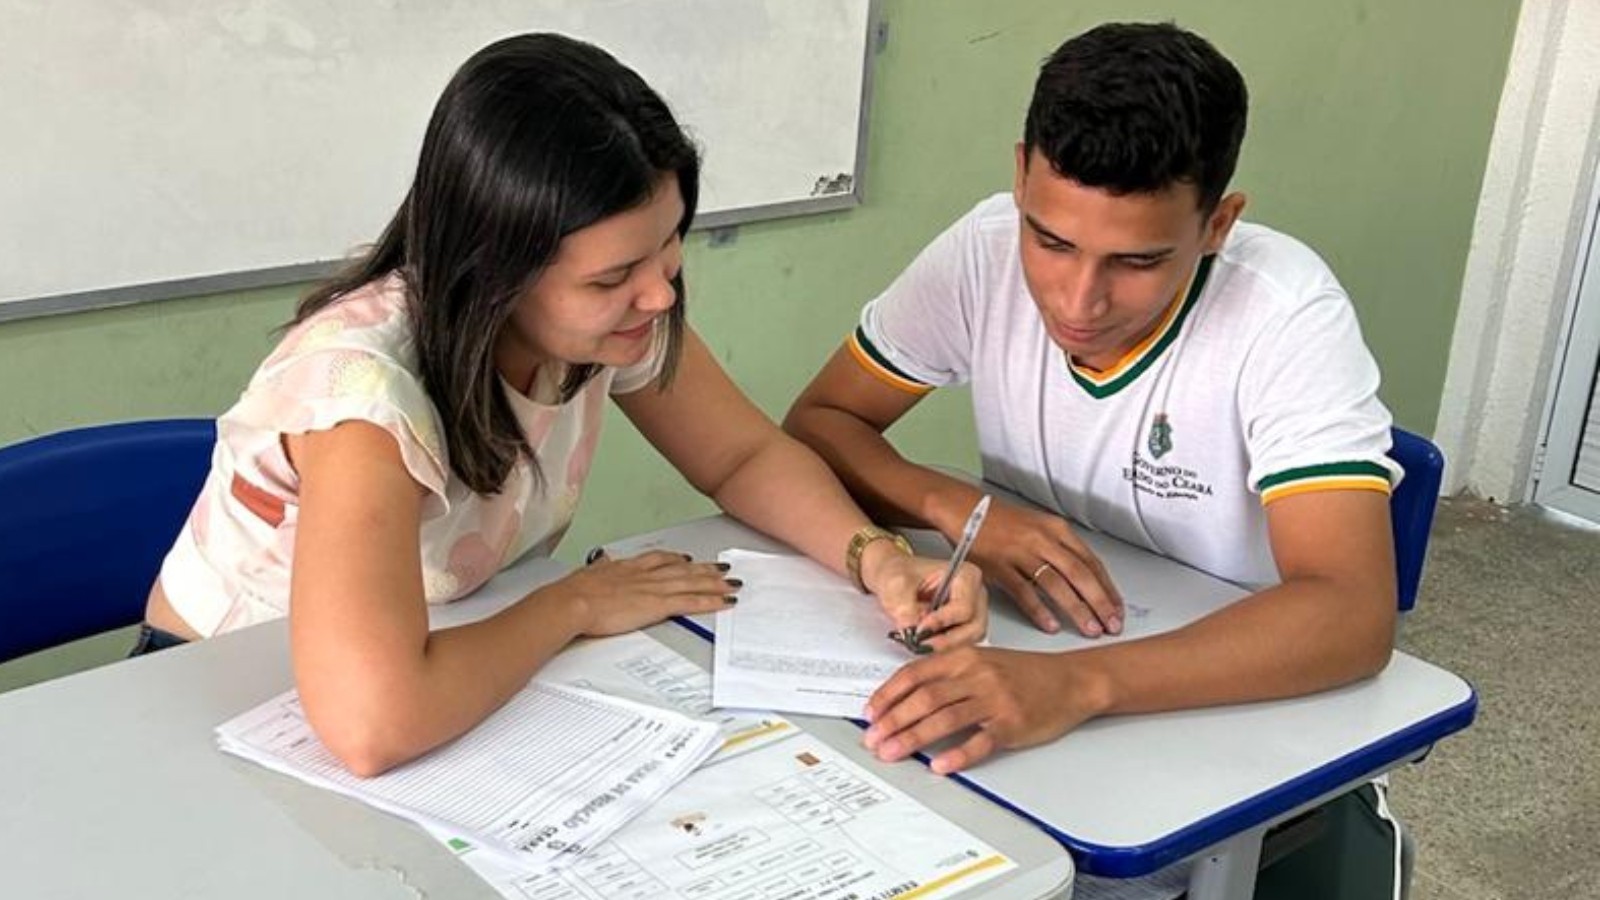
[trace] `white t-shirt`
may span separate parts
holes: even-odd
[[[515,464],[498,494],[474,494],[452,471],[436,407],[428,397],[420,375],[402,279],[392,275],[347,294],[293,327],[259,368],[238,402],[218,419],[218,439],[207,480],[159,575],[172,608],[203,637],[286,615],[298,511],[298,477],[284,451],[282,436],[327,429],[345,420],[364,421],[385,429],[396,441],[409,475],[426,489],[420,537],[423,590],[429,603],[452,601],[473,591],[504,567],[531,551],[548,556],[571,523],[598,441],[607,394],[634,391],[648,384],[659,370],[664,346],[661,329],[647,358],[628,369],[602,368],[572,399],[560,404],[552,378],[541,378],[532,399],[501,382],[508,401],[540,467],[537,477],[525,456]]]
[[[1219,254],[1203,259],[1150,338],[1102,373],[1076,365],[1051,341],[1026,286],[1019,257],[1019,213],[1009,193],[986,199],[931,243],[885,292],[866,306],[849,346],[862,366],[897,389],[920,393],[945,385],[970,383],[984,477],[1077,521],[1249,588],[1280,581],[1268,542],[1264,504],[1309,489],[1366,489],[1388,492],[1401,473],[1389,457],[1391,416],[1378,399],[1379,370],[1362,340],[1352,304],[1326,264],[1306,245],[1265,227],[1239,222]]]

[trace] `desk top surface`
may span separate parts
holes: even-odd
[[[1477,700],[1470,686],[1456,675],[1397,650],[1387,668],[1373,679],[1307,697],[1217,708],[1097,719],[1044,746],[999,755],[954,778],[1034,821],[1073,851],[1082,870],[1126,878],[1151,872],[1252,827],[1280,820],[1313,802],[1418,756],[1431,744],[1471,723]],[[1141,637],[1182,626],[1244,595],[1241,588],[1103,535],[1079,532],[1106,563],[1130,608],[1123,636],[1095,640],[1037,631],[1002,597],[991,603],[990,643],[1009,648],[1061,651]],[[611,544],[617,555],[653,547],[672,548],[708,559],[730,546],[784,553],[781,545],[725,517],[711,517]],[[935,533],[910,532],[914,544],[927,555],[949,555],[949,545]],[[710,618],[699,620],[707,636],[715,630]]]
[[[352,900],[428,897],[493,898],[494,891],[419,828],[342,796],[321,790],[223,753],[215,747],[214,726],[291,687],[286,622],[279,621],[0,695],[0,860],[8,895],[35,898],[110,896],[132,898],[334,898]],[[984,896],[1037,897],[1056,892],[1072,879],[1072,862],[1057,844],[1023,820],[910,761],[887,767],[860,750],[857,731],[845,721],[791,717],[809,732],[1018,861],[1019,870],[980,887]],[[436,626],[484,616],[567,569],[551,560],[530,560],[504,572],[474,598],[435,611]],[[709,644],[668,622],[649,633],[708,668]]]

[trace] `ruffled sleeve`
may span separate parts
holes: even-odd
[[[383,429],[394,437],[409,475],[430,492],[440,509],[449,509],[446,494],[448,462],[437,412],[416,375],[385,356],[367,349],[338,346],[293,356],[259,374],[227,418],[245,426],[281,434],[300,434],[327,429],[346,421],[365,421]]]

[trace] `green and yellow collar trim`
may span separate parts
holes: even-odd
[[[1103,399],[1115,394],[1137,379],[1177,338],[1185,321],[1195,306],[1206,284],[1215,256],[1210,254],[1200,260],[1187,286],[1176,295],[1158,326],[1115,364],[1102,371],[1079,366],[1068,357],[1068,367],[1074,381],[1095,399]]]

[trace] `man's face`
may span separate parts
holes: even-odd
[[[1020,212],[1021,262],[1028,288],[1053,342],[1079,364],[1101,370],[1109,368],[1152,333],[1193,272],[1199,257],[1219,250],[1245,202],[1242,194],[1228,194],[1208,216],[1199,208],[1197,187],[1182,182],[1156,193],[1119,195],[1080,184],[1056,173],[1047,160],[1036,152],[1029,157],[1019,144],[1014,195]]]

